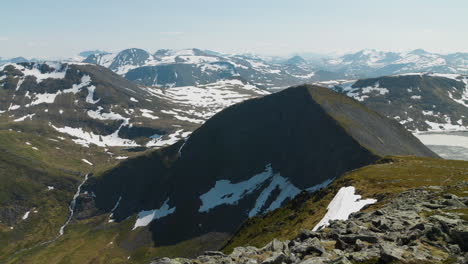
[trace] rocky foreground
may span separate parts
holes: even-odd
[[[304,264],[343,263],[468,263],[468,223],[466,217],[468,202],[466,191],[460,191],[458,196],[447,192],[446,187],[430,186],[403,192],[377,210],[353,213],[347,221],[332,221],[329,226],[317,232],[309,230],[303,230],[293,241],[284,241],[274,240],[261,249],[253,247],[238,247],[229,255],[211,251],[194,259],[173,259],[165,258],[154,260],[150,264],[195,263],[237,263],[252,264],[259,263],[266,264],[299,263]],[[462,190],[468,183],[468,181],[451,188]]]

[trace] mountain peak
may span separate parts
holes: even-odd
[[[416,49],[409,52],[409,54],[419,55],[423,55],[428,54],[430,53],[425,50],[420,48],[418,49]]]

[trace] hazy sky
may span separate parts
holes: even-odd
[[[394,51],[421,48],[437,52],[468,51],[468,0],[267,0],[163,0],[17,0],[11,1],[1,0],[0,37],[0,57],[24,56],[29,57],[55,57],[72,56],[80,51],[92,49],[115,51],[131,47],[143,48],[151,52],[161,48],[186,48],[193,47],[228,52],[250,52],[271,55],[284,55],[296,52],[340,52],[371,48]]]

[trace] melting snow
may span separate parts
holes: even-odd
[[[92,163],[85,159],[82,159],[82,161],[92,166],[93,166],[93,163]]]
[[[151,110],[145,109],[140,109],[141,113],[142,111],[142,116],[147,118],[154,119],[158,119],[160,118],[151,114],[155,113]]]
[[[23,215],[22,219],[25,220],[29,217],[30,211],[28,211]]]
[[[175,212],[176,208],[174,207],[170,208],[168,204],[169,199],[167,199],[159,209],[157,209],[146,211],[142,211],[138,213],[138,217],[132,230],[135,230],[137,227],[146,226],[152,222],[154,220],[159,219]]]
[[[183,132],[183,129],[180,129],[171,134],[157,137],[151,136],[152,140],[149,141],[146,145],[146,147],[160,147],[168,145],[171,145],[175,143],[181,139],[183,139],[187,137],[192,133],[190,132]]]
[[[360,195],[355,195],[355,189],[352,185],[347,187],[342,187],[335,196],[328,206],[326,215],[320,221],[313,229],[314,232],[321,228],[328,225],[330,220],[347,220],[350,214],[356,212],[360,211],[364,206],[378,202],[374,199],[366,199],[362,200]]]
[[[111,210],[111,214],[110,214],[108,222],[114,222],[113,218],[112,220],[113,216],[113,213],[118,207],[122,198],[122,196],[119,196],[119,197],[116,203],[112,209]]]
[[[113,133],[109,135],[99,135],[92,132],[87,132],[80,128],[74,128],[66,126],[62,128],[51,125],[54,129],[62,133],[65,133],[77,138],[72,140],[76,143],[85,146],[89,146],[89,144],[94,144],[101,147],[114,146],[139,146],[136,142],[132,140],[120,138],[118,134],[122,126],[126,124],[123,122],[121,126]]]
[[[24,121],[27,117],[28,118],[32,120],[32,117],[36,114],[28,114],[28,115],[18,118],[12,121],[16,122],[20,122]]]
[[[213,188],[199,197],[202,203],[198,211],[201,212],[206,212],[215,207],[225,204],[234,205],[242,198],[268,183],[268,184],[262,191],[257,198],[253,207],[248,214],[250,218],[260,213],[264,213],[279,208],[285,200],[293,198],[302,191],[292,184],[287,178],[283,177],[278,173],[274,173],[270,164],[267,164],[264,171],[251,177],[251,178],[245,181],[237,183],[232,183],[228,180],[218,180]],[[320,184],[310,187],[307,191],[314,191],[326,186],[333,180],[331,179]],[[279,190],[278,194],[271,204],[266,204],[275,190]]]
[[[251,193],[259,187],[265,181],[272,176],[271,165],[267,165],[267,167],[265,171],[255,175],[249,179],[245,181],[237,183],[232,183],[228,180],[219,180],[216,182],[214,187],[204,194],[200,196],[202,203],[198,211],[201,212],[206,212],[215,207],[225,204],[235,204],[239,200],[245,196]]]
[[[101,100],[99,99],[95,100],[93,99],[95,90],[97,88],[93,85],[92,85],[87,88],[88,92],[88,94],[86,98],[86,102],[88,103],[95,104],[99,102]]]

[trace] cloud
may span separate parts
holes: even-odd
[[[10,39],[7,37],[1,37],[0,35],[0,41],[7,41]]]
[[[171,31],[167,32],[159,32],[159,34],[164,35],[180,35],[184,34],[184,32],[176,31]]]

